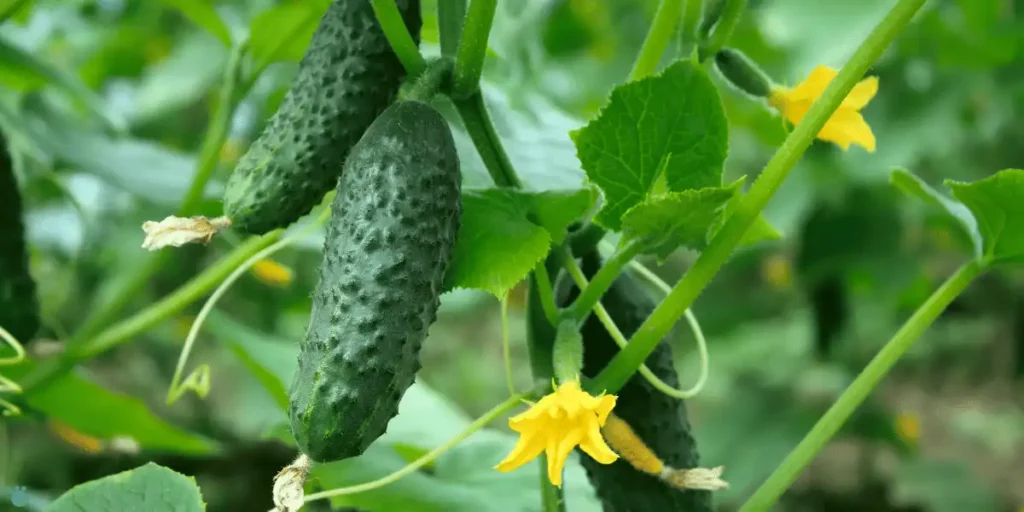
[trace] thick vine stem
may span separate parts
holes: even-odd
[[[461,37],[462,29],[466,16],[466,6],[467,0],[438,0],[437,10],[438,12],[438,23],[439,41],[442,55],[446,57],[455,57]]]
[[[413,78],[419,75],[426,68],[426,63],[405,24],[395,0],[372,0],[372,6],[378,21],[390,45],[405,69],[409,78]]]
[[[800,472],[829,441],[912,345],[958,295],[964,291],[983,270],[982,264],[974,260],[963,266],[929,297],[927,301],[912,315],[869,363],[782,463],[741,508],[739,512],[758,512],[768,510],[796,478]]]
[[[470,96],[479,90],[479,81],[482,74],[490,32],[497,5],[497,0],[473,0],[470,4],[461,36],[460,44],[458,49],[454,75],[454,98],[462,98]]]
[[[507,155],[485,107],[482,95],[479,90],[466,98],[452,100],[462,120],[464,126],[495,184],[500,187],[521,188],[522,184]]]
[[[924,4],[925,0],[900,0],[857,50],[782,144],[731,216],[684,276],[632,337],[629,343],[588,386],[589,391],[615,393],[626,383],[679,317],[683,314],[730,256],[743,237],[827,121],[856,83]]]
[[[450,90],[453,66],[453,62],[449,58],[443,57],[429,63],[425,69],[416,80],[405,96],[408,99],[424,102],[429,102],[437,95]]]
[[[642,247],[640,243],[633,241],[618,249],[605,263],[586,287],[582,289],[580,294],[574,302],[566,309],[581,326],[599,301],[601,297],[608,289],[619,275],[624,267],[636,256],[640,253]],[[572,255],[562,255],[565,260],[571,259]]]

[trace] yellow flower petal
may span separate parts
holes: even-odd
[[[269,259],[263,259],[256,262],[251,269],[253,273],[257,278],[266,283],[277,286],[285,286],[291,283],[293,279],[293,273],[289,268],[276,261]]]
[[[551,483],[557,487],[561,487],[562,481],[562,475],[565,463],[571,450],[582,440],[582,430],[575,428],[564,434],[564,437],[551,437],[546,450],[548,470],[548,476]]]
[[[507,457],[494,467],[501,472],[509,472],[514,470],[540,455],[545,449],[545,438],[537,432],[522,436]]]
[[[580,449],[596,461],[602,464],[610,464],[614,462],[618,459],[618,455],[611,449],[605,441],[599,429],[595,428],[588,430],[586,438],[580,444]]]
[[[879,84],[878,77],[872,76],[864,79],[857,83],[841,104],[841,108],[848,108],[858,110],[864,108],[877,93]]]
[[[787,97],[788,101],[792,102],[801,101],[814,101],[820,96],[830,82],[836,77],[838,73],[835,69],[822,65],[818,65],[801,84],[789,90]]]
[[[841,108],[835,112],[819,133],[817,138],[836,143],[846,151],[852,143],[863,147],[869,152],[874,152],[876,143],[873,133],[861,114],[855,110]]]

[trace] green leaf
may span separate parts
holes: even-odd
[[[946,184],[951,190],[954,197],[969,208],[977,222],[983,245],[983,261],[991,264],[1014,263],[1024,263],[1024,170],[1014,169],[1004,169],[985,179],[973,182],[961,182],[946,180]]]
[[[579,219],[593,207],[596,197],[594,189],[558,190],[535,192],[500,189],[463,190],[462,198],[463,202],[462,224],[451,267],[446,276],[446,290],[457,288],[469,288],[487,291],[501,298],[530,272],[538,261],[548,255],[552,242],[559,243],[564,239],[568,225]]]
[[[298,347],[294,344],[267,335],[254,329],[247,325],[224,314],[212,312],[204,325],[214,337],[226,343],[250,372],[254,375],[283,411],[287,411],[289,403],[288,387],[297,365]]]
[[[929,205],[947,213],[956,223],[961,235],[972,241],[977,256],[981,256],[983,249],[983,244],[976,220],[970,209],[963,204],[947,197],[934,189],[907,169],[897,168],[890,173],[890,183],[899,190],[908,196],[921,200]]]
[[[12,19],[19,24],[23,24],[27,21],[35,3],[35,0],[0,0],[0,23]]]
[[[210,0],[163,0],[161,1],[169,7],[178,10],[187,18],[218,38],[225,47],[232,47],[232,38],[231,33],[227,26],[217,12]]]
[[[626,212],[622,219],[623,233],[627,239],[638,240],[643,244],[644,252],[654,253],[661,259],[665,259],[677,248],[682,245],[698,250],[705,248],[710,228],[719,216],[722,208],[736,193],[737,183],[726,187],[710,187],[694,190],[686,190],[649,198]]]
[[[206,454],[217,450],[216,444],[164,421],[149,410],[144,402],[137,398],[113,392],[77,374],[72,373],[24,397],[28,405],[50,418],[55,419],[85,434],[104,439],[122,436],[131,437],[144,450],[153,450],[192,454]],[[29,361],[15,366],[4,368],[4,375],[16,381],[37,367]]]
[[[188,35],[176,45],[165,59],[147,69],[139,84],[134,105],[130,116],[133,123],[142,124],[160,121],[170,114],[203,100],[213,87],[219,84],[229,53],[213,38],[206,33],[197,32]]]
[[[617,87],[611,94],[610,102],[593,121],[571,134],[577,148],[577,155],[588,177],[604,191],[605,205],[595,218],[598,223],[616,231],[622,227],[621,218],[629,209],[643,201],[659,176],[659,170],[663,165],[669,191],[677,191],[720,186],[723,165],[727,152],[727,123],[717,90],[705,72],[686,59],[669,66],[661,74]]]
[[[892,499],[895,506],[916,506],[936,512],[957,512],[967,510],[981,512],[994,512],[1001,509],[998,503],[998,498],[993,489],[987,488],[965,464],[953,461],[918,459],[909,459],[902,461],[892,479]]]
[[[74,487],[44,509],[48,512],[121,511],[170,512],[204,512],[206,507],[194,478],[186,476],[151,462],[140,467],[81,484]]]
[[[111,129],[118,131],[123,128],[123,121],[111,117],[103,99],[90,90],[77,76],[65,72],[26,50],[9,41],[4,37],[0,37],[0,82],[22,91],[34,90],[46,84],[54,86],[77,101]]]
[[[310,42],[318,24],[331,2],[323,0],[278,4],[257,14],[251,21],[250,30],[249,51],[260,67],[279,61],[300,61]]]

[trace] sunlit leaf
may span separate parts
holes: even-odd
[[[215,36],[226,47],[232,46],[232,38],[231,33],[227,26],[217,12],[212,1],[208,0],[160,0],[166,5],[179,11],[187,18],[207,31]]]
[[[977,222],[983,245],[983,258],[986,262],[995,264],[1006,263],[1024,263],[1024,170],[1014,169],[1006,169],[982,180],[971,182],[946,181],[946,185],[950,188],[954,197],[969,208]]]
[[[661,74],[617,87],[612,93],[610,102],[593,121],[573,134],[579,158],[589,178],[604,190],[605,204],[596,219],[600,224],[614,230],[621,228],[621,217],[632,207],[644,200],[662,173],[670,191],[720,186],[723,165],[727,151],[727,123],[717,90],[705,72],[689,60],[677,62],[664,70]]]
[[[305,52],[320,21],[331,1],[326,0],[311,0],[302,2],[280,3],[256,15],[251,22],[250,30],[249,49],[255,61],[262,65],[280,61],[299,61]]]

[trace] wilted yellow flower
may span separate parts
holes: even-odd
[[[817,135],[819,139],[835,143],[845,150],[849,149],[850,144],[858,144],[871,153],[875,150],[876,142],[871,129],[859,111],[876,95],[878,88],[878,77],[869,77],[860,81],[850,92]],[[769,104],[778,109],[785,118],[795,125],[802,120],[811,106],[839,72],[826,66],[818,65],[802,83],[792,88],[776,86],[772,89],[768,99]]]
[[[613,395],[602,395],[595,397],[582,390],[578,380],[570,380],[557,387],[554,393],[548,394],[526,411],[508,420],[510,428],[520,434],[520,438],[510,454],[494,468],[500,471],[509,472],[536,458],[542,451],[547,454],[548,477],[553,485],[561,487],[563,469],[570,452],[578,445],[584,452],[602,464],[610,464],[619,458],[605,442],[600,432],[615,405],[617,398]]]
[[[292,282],[293,276],[291,269],[271,259],[263,259],[256,262],[252,267],[252,271],[255,276],[262,281],[268,284],[279,286],[286,286]]]

